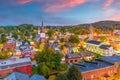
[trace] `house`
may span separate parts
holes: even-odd
[[[22,45],[22,41],[16,40],[16,47],[20,47],[18,46]]]
[[[15,55],[16,55],[20,56],[21,55],[21,51],[19,47],[16,47],[15,52],[14,56]]]
[[[29,49],[26,49],[21,52],[21,57],[30,57],[32,60],[35,56],[35,53],[37,53],[33,50]]]
[[[76,67],[77,65],[80,70],[81,71],[83,80],[97,80],[102,77],[104,77],[105,78],[107,74],[109,76],[107,77],[112,76],[115,74],[115,68],[114,64],[101,60],[96,60],[92,61],[87,61],[80,63],[76,64]]]
[[[19,59],[14,57],[8,60],[5,60],[0,62],[0,77],[3,77],[9,74],[10,73],[14,72],[15,71],[19,71],[25,73],[29,75],[32,73],[32,64],[30,58],[23,58]]]
[[[82,59],[88,61],[93,59],[94,57],[93,53],[91,52],[86,51],[78,53],[78,54],[82,56]]]
[[[30,49],[30,43],[26,41],[23,41],[21,45],[19,46],[20,50]]]
[[[104,44],[104,43],[94,40],[89,40],[86,44],[86,50],[90,51],[91,52],[97,53],[101,55],[108,56],[112,56],[114,54],[114,50],[112,46]]]
[[[49,44],[50,42],[51,44],[55,42],[57,40],[54,38],[50,38],[49,40]]]
[[[3,79],[4,80],[46,80],[44,76],[36,74],[35,74],[30,77],[26,74],[24,73],[18,72],[14,72],[10,74]]]
[[[55,43],[49,43],[48,46],[49,47],[53,49],[58,52],[60,52],[60,46],[58,42],[53,42]]]
[[[114,32],[114,36],[120,36],[120,30],[118,29],[119,30],[114,30],[113,34]]]
[[[14,40],[9,40],[4,44],[3,49],[6,50],[10,49],[11,50],[15,50],[16,46],[16,44]]]
[[[81,55],[77,54],[66,54],[65,57],[65,62],[69,64],[72,63],[76,63],[80,62],[81,58],[82,58]]]
[[[10,74],[3,79],[4,80],[30,80],[29,76],[27,74],[19,72],[14,72]]]
[[[114,54],[114,50],[112,46],[103,44],[104,45],[99,46],[99,47],[105,56],[112,56]]]

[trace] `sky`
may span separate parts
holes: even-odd
[[[28,24],[41,25],[41,21],[44,20],[44,24],[47,25],[74,25],[86,23],[90,23],[105,20],[109,20],[120,21],[120,0],[0,0],[0,25],[4,26],[9,25],[13,25]]]

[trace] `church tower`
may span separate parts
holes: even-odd
[[[46,35],[44,31],[44,23],[43,20],[41,25],[40,32],[40,42],[42,43],[46,43],[47,39],[46,41]]]
[[[93,38],[93,28],[92,24],[90,24],[89,29],[90,33],[89,34],[89,40],[92,40]]]
[[[47,42],[46,35],[44,31],[44,22],[42,21],[41,27],[38,27],[38,34],[35,39],[34,42],[36,47],[39,43],[44,43],[45,44]]]

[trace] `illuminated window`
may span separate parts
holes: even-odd
[[[91,79],[95,78],[94,77],[94,75],[91,75]]]

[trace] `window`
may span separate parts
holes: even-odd
[[[70,60],[70,63],[73,63],[73,60]]]
[[[74,61],[77,62],[77,60]]]
[[[91,79],[95,78],[94,77],[94,75],[91,75]]]

